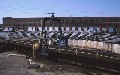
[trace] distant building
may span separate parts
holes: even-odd
[[[22,30],[27,31],[28,29],[28,27],[34,27],[32,28],[40,26],[41,28],[41,22],[42,18],[18,18],[6,17],[4,18],[3,16],[3,23],[4,29],[9,30],[15,29],[16,30]]]
[[[75,31],[79,30],[77,31],[83,30],[81,31],[86,31],[90,29],[93,30],[93,29],[102,30],[108,30],[108,31],[114,27],[116,27],[118,31],[119,29],[120,31],[119,27],[120,29],[120,17],[57,17],[58,19],[62,19],[62,30],[66,30],[67,31],[71,30]],[[4,29],[11,30],[13,29],[18,30],[31,31],[35,31],[37,27],[39,30],[43,30],[41,29],[43,22],[43,17],[27,18],[17,18],[7,17],[3,17],[3,25]],[[58,30],[59,23],[57,22],[47,21],[46,24],[46,30]]]

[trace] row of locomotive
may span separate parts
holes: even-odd
[[[110,51],[116,53],[120,53],[120,49],[119,51],[120,47],[119,42],[120,41],[119,34],[113,35],[109,34],[111,33],[101,34],[103,35],[99,34],[92,34],[84,32],[80,32],[76,31],[73,32],[73,31],[69,32],[64,32],[63,31],[62,36],[69,37],[67,38],[68,40],[67,45],[70,47],[79,47],[88,48],[92,48],[105,51]],[[38,39],[43,36],[40,35],[41,32],[25,32],[27,33],[23,32],[17,32],[15,36],[15,32],[14,35],[11,35],[15,37],[16,36],[20,38],[24,38],[31,39],[31,38]],[[53,45],[53,41],[54,42],[60,43],[58,41],[59,38],[57,37],[59,36],[57,32],[55,31],[51,31],[53,32],[47,32],[47,38],[49,38],[48,43],[49,45]],[[64,44],[65,44],[64,41],[64,40],[60,42]],[[11,34],[10,32],[9,37],[11,38],[10,34]]]
[[[109,51],[116,53],[119,53],[120,55],[120,36],[119,34],[113,35],[109,33],[101,34],[95,34],[88,32],[84,32],[80,31],[82,32],[76,31],[71,31],[69,32],[64,32],[63,31],[62,36],[67,37],[68,42],[66,43],[64,41],[64,40],[59,42],[63,43],[62,44],[66,44],[70,47],[78,47],[87,48],[91,48],[91,49],[93,48],[98,50]],[[25,38],[29,39],[31,38],[38,39],[43,36],[40,35],[41,32],[16,32],[14,33],[1,33],[1,37],[4,37],[8,39],[9,37],[9,39],[13,38],[13,39],[15,38],[20,39]],[[47,38],[51,38],[48,40],[48,44],[51,45],[53,45],[53,42],[59,43],[58,41],[59,37],[58,39],[59,34],[55,31],[50,31],[52,32],[47,32]],[[62,38],[64,39],[66,38]]]
[[[113,35],[109,33],[101,34],[95,34],[89,35],[89,33],[86,33],[86,34],[82,32],[73,32],[73,35],[70,36],[68,40],[68,45],[71,47],[76,47],[89,48],[93,48],[99,50],[105,51],[109,51],[115,53],[119,53],[120,55],[120,35],[119,34]]]

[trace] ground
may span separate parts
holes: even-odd
[[[111,74],[105,73],[97,71],[87,69],[78,67],[65,64],[61,63],[58,63],[47,60],[38,60],[40,61],[33,60],[33,64],[34,63],[42,65],[39,69],[28,69],[27,67],[29,62],[25,55],[19,54],[15,52],[4,52],[6,53],[1,53],[0,56],[0,75],[113,75]]]

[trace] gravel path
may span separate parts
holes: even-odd
[[[21,56],[13,55],[11,55],[16,53],[13,52],[7,52],[0,54],[0,75],[34,75],[31,73],[29,73],[26,66],[27,66],[28,59],[25,59],[25,56]]]

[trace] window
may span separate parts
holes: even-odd
[[[99,27],[95,27],[94,30],[97,30],[97,32],[101,29]]]
[[[58,27],[55,27],[55,30],[58,31]]]
[[[77,19],[77,22],[80,22],[78,23],[82,22],[82,19]]]
[[[103,32],[104,31],[108,30],[106,28],[102,28]]]
[[[111,28],[110,26],[109,31],[109,32],[113,32],[114,31],[112,26]]]
[[[108,20],[106,18],[102,18],[101,21],[102,22],[106,22]]]
[[[95,21],[96,22],[101,22],[101,19],[100,18],[96,18]]]
[[[39,30],[42,31],[42,27],[38,27]]]
[[[61,20],[62,24],[64,21],[62,18]]]
[[[87,31],[87,27],[84,27],[84,31]]]
[[[32,22],[32,20],[27,21],[30,22]]]
[[[94,19],[89,19],[89,23],[94,23]]]
[[[119,22],[119,18],[114,18],[114,22]]]
[[[81,31],[81,27],[78,27],[78,31]]]
[[[76,19],[72,19],[72,23],[75,23],[76,21]]]
[[[49,31],[53,31],[53,27],[49,27]]]
[[[109,22],[113,22],[114,21],[113,18],[108,18],[107,22],[108,21]]]
[[[26,22],[26,20],[23,20],[23,22]]]
[[[70,23],[70,19],[68,19],[64,22],[69,23]]]
[[[61,27],[62,31],[64,31],[64,27]]]
[[[18,20],[18,22],[22,22],[22,20]]]
[[[69,27],[66,27],[66,31],[69,31]]]
[[[47,30],[47,27],[45,27],[45,30]]]
[[[92,31],[93,31],[93,27],[90,27],[89,30]]]
[[[11,23],[13,21],[9,20],[8,19],[8,23]]]
[[[72,31],[75,31],[75,27],[72,27]]]

